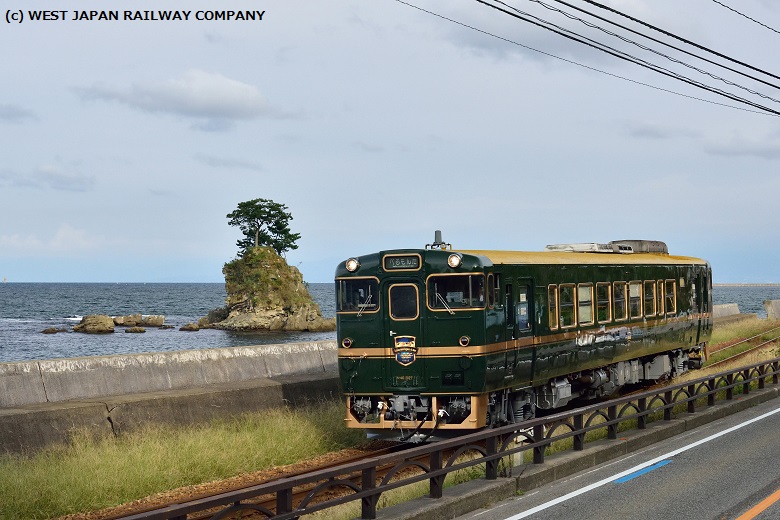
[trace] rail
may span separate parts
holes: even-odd
[[[375,519],[380,496],[387,491],[419,482],[428,481],[431,498],[442,498],[445,478],[451,472],[484,464],[486,479],[493,480],[499,477],[499,462],[505,457],[531,451],[534,464],[543,464],[547,448],[553,443],[572,438],[571,450],[584,450],[586,433],[605,429],[607,439],[616,439],[620,427],[645,429],[649,423],[657,420],[670,421],[675,413],[695,413],[698,407],[712,407],[719,399],[732,400],[736,393],[749,394],[752,386],[763,389],[768,381],[777,386],[780,375],[780,357],[766,361],[645,392],[523,422],[521,430],[516,425],[484,430],[454,439],[436,442],[395,453],[368,458],[360,461],[249,487],[125,517],[134,520],[185,520],[190,513],[217,520],[243,512],[252,512],[277,520],[291,519],[357,500],[361,500],[361,519]],[[296,504],[292,503],[296,490],[308,485],[311,490]],[[271,509],[256,502],[263,497],[275,497],[275,508]],[[392,468],[382,476],[378,476],[378,468],[388,466]]]

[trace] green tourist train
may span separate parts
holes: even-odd
[[[571,400],[607,396],[627,385],[666,379],[702,365],[712,326],[711,269],[706,261],[691,257],[670,255],[664,242],[639,240],[552,245],[539,252],[456,250],[442,240],[438,230],[434,242],[423,249],[390,250],[353,257],[338,265],[336,275],[338,359],[341,387],[346,398],[346,425],[374,434],[414,441],[527,420],[540,411],[566,406]]]

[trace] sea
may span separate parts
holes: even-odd
[[[180,326],[196,321],[214,309],[224,307],[226,295],[224,283],[9,283],[0,283],[0,362],[9,362],[184,350],[328,340],[335,340],[335,332],[236,332],[208,329],[191,332],[179,331]],[[115,334],[93,335],[70,332],[43,335],[42,330],[52,327],[70,329],[88,314],[103,314],[114,316],[136,314],[165,316],[165,323],[174,327],[168,329],[146,328],[146,333],[136,334],[123,333],[120,327]],[[716,285],[713,289],[714,304],[737,303],[741,313],[753,313],[762,318],[766,317],[763,300],[780,300],[780,285]],[[309,283],[308,290],[319,305],[323,316],[329,318],[335,316],[334,283]]]

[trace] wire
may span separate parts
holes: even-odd
[[[729,10],[754,22],[770,30],[780,34],[780,31],[777,30],[739,11],[717,0],[711,0],[714,2]]]
[[[662,74],[725,97],[780,116],[780,112],[722,90],[707,85],[659,66],[640,59],[623,52],[559,27],[551,23],[513,8],[517,13],[510,12],[498,6],[491,4],[484,0],[476,0],[477,2],[516,18],[533,24],[565,37],[624,60],[644,67]],[[538,21],[526,18],[522,15],[530,16]],[[506,5],[499,0],[493,0],[498,3]]]
[[[593,17],[601,21],[611,24],[624,30],[642,37],[654,42],[671,48],[677,51],[740,75],[780,90],[780,86],[774,84],[746,73],[717,62],[684,49],[642,33],[611,20],[571,4],[563,0],[553,0],[559,3]]]
[[[654,30],[683,42],[696,47],[733,62],[751,69],[760,72],[776,79],[780,79],[780,76],[771,73],[730,57],[701,45],[654,26],[648,23],[609,7],[599,3],[594,0],[581,0],[605,10],[609,11],[638,23]]]
[[[685,62],[644,45],[592,23],[545,3],[541,0],[527,0],[538,4],[547,9],[561,14],[572,20],[578,21],[590,28],[596,29],[609,35],[631,44],[641,49],[655,54],[707,76],[719,81],[746,91],[754,95],[779,103],[779,100],[747,87],[741,85]],[[508,5],[500,0],[493,0],[516,11],[518,10]],[[767,84],[776,88],[780,88],[775,85],[767,83]],[[563,30],[570,31],[560,28]]]
[[[679,92],[629,78],[593,67],[537,49],[510,39],[497,35],[426,9],[420,7],[402,0],[394,0],[397,2],[425,13],[442,19],[454,24],[461,26],[525,49],[589,70],[628,82],[688,99],[751,113],[769,116],[773,115],[761,110],[754,110],[702,98]]]

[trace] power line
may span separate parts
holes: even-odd
[[[623,36],[599,26],[593,23],[545,3],[541,0],[527,0],[538,4],[547,9],[561,14],[574,21],[578,21],[590,28],[596,29],[608,35],[612,36],[641,49],[655,54],[680,65],[684,66],[711,78],[746,91],[754,95],[776,102],[780,103],[780,100],[776,99],[757,91],[721,77],[710,72],[690,64]],[[517,9],[500,0],[492,0],[516,11]],[[778,86],[764,82],[768,85],[780,89]],[[560,28],[563,30],[570,32],[566,29]]]
[[[717,0],[711,0],[714,2],[729,10],[770,30],[780,34],[780,31],[777,30],[739,11]]]
[[[685,98],[710,104],[761,115],[772,115],[763,110],[753,110],[746,108],[727,104],[682,93],[625,77],[596,68],[543,51],[518,42],[489,32],[420,7],[402,0],[394,0],[397,2],[420,11],[447,21],[514,45],[588,70],[589,70],[632,83]]]
[[[746,67],[753,70],[767,75],[776,79],[780,79],[780,76],[776,75],[735,59],[696,43],[659,28],[648,23],[609,7],[593,0],[581,0],[605,10],[612,12],[661,33],[693,46],[711,53],[722,58]]]
[[[492,4],[484,0],[476,0],[477,2],[497,10],[503,13],[521,20],[543,28],[577,42],[591,47],[629,62],[636,64],[672,78],[676,79],[735,101],[743,103],[780,116],[780,112],[752,101],[745,99],[728,92],[707,85],[659,66],[640,59],[623,52],[577,34],[569,30],[560,28],[549,22],[510,7],[521,14],[514,13]],[[527,15],[540,21],[526,18],[522,15]],[[499,0],[493,0],[498,3],[506,5]]]
[[[684,49],[642,33],[623,25],[571,4],[563,0],[553,0],[559,3],[583,13],[601,21],[611,24],[624,30],[642,37],[654,42],[668,47],[682,53],[719,67],[729,71],[743,76],[771,87],[780,89],[780,86],[774,84],[746,73],[717,62]]]

